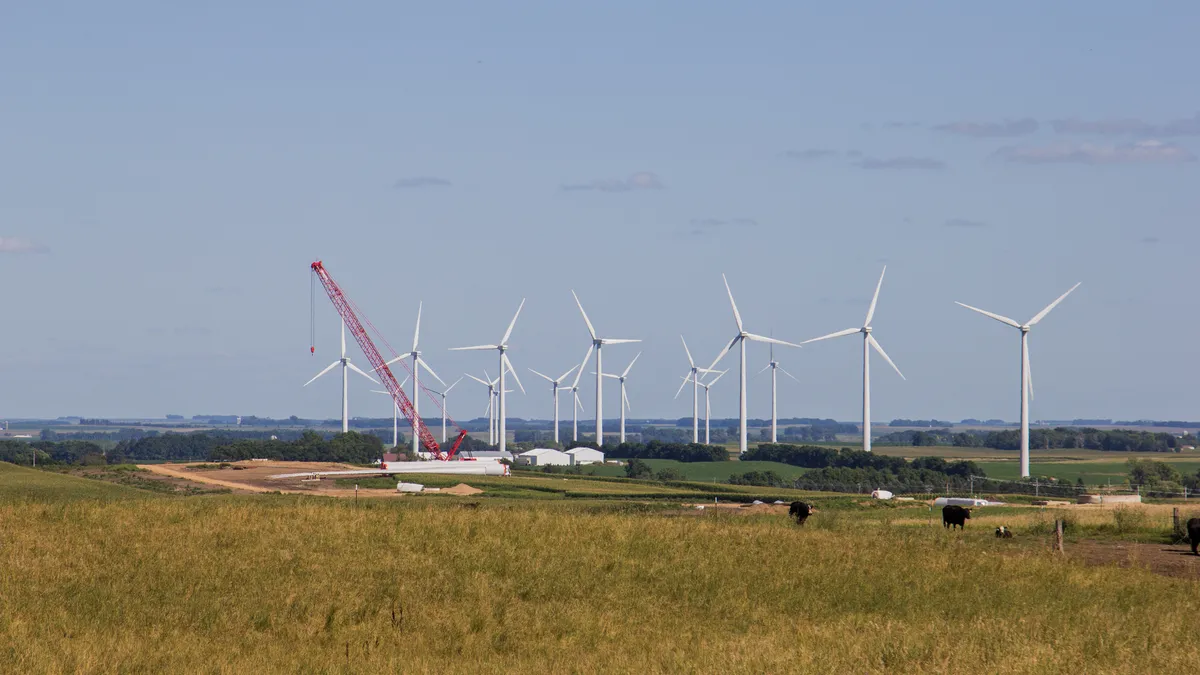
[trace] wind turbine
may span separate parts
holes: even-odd
[[[420,397],[419,372],[422,367],[445,387],[445,382],[439,377],[421,357],[421,353],[418,349],[419,336],[422,308],[423,303],[419,303],[413,343],[411,352],[396,356],[385,364],[390,365],[405,358],[411,357],[412,361],[411,377],[413,382],[411,399],[414,415],[419,417],[419,401]],[[420,442],[415,423],[412,429],[412,451],[414,455],[420,452]],[[445,440],[445,414],[443,409],[443,443]]]
[[[1021,478],[1030,476],[1029,430],[1029,400],[1032,396],[1031,369],[1028,348],[1028,334],[1031,328],[1041,320],[1082,283],[1080,281],[1024,324],[1020,324],[1012,319],[959,302],[957,304],[1018,329],[1021,334],[1021,349],[1022,371],[1021,377],[1020,448]]]
[[[709,373],[714,371],[697,367],[682,335],[681,340],[689,361],[691,381],[693,385],[693,443],[698,443],[698,390],[699,386],[698,377],[698,373]],[[683,377],[684,380],[675,397],[677,399],[683,388],[689,382],[688,377]]]
[[[770,363],[757,373],[760,374],[770,368],[771,372],[772,393],[771,406],[772,411],[771,424],[771,443],[777,443],[777,375],[776,370],[781,371],[786,375],[799,383],[799,380],[780,366],[773,356],[773,345],[770,346]]]
[[[719,373],[710,382],[706,383],[700,382],[699,386],[704,388],[705,392],[705,445],[710,444],[710,424],[711,410],[709,393],[709,389],[728,371],[708,371]],[[689,380],[695,382],[690,375],[683,377],[685,385]]]
[[[728,293],[737,327],[739,332],[731,341],[718,355],[708,370],[712,370],[735,345],[740,346],[740,388],[739,392],[740,406],[740,453],[744,454],[747,450],[747,411],[746,388],[746,341],[749,340],[795,347],[801,346],[792,343],[746,332],[724,273],[722,277]]]
[[[393,442],[392,447],[395,448],[398,446],[398,420],[399,408],[393,398]],[[391,393],[385,390],[370,390],[374,393],[383,394],[391,397]],[[401,389],[406,384],[409,378],[407,376],[404,381],[400,384]]]
[[[499,345],[482,345],[459,348],[451,348],[452,351],[477,350],[489,350],[496,349],[499,353],[499,363],[500,373],[498,378],[499,388],[499,403],[498,407],[499,425],[499,450],[502,452],[506,450],[506,434],[505,375],[506,371],[511,372],[523,394],[524,389],[506,353],[508,346],[508,341],[525,301],[523,298]]]
[[[380,383],[353,364],[347,355],[346,350],[345,324],[343,320],[341,334],[341,358],[331,364],[303,385],[307,386],[339,365],[342,365],[342,433],[347,433],[349,429],[348,400],[348,371],[352,370],[375,383]]]
[[[469,374],[466,374],[466,376],[482,384],[488,388],[488,397],[489,401],[487,409],[484,413],[488,416],[489,428],[488,426],[489,438],[489,445],[495,445],[494,409],[494,400],[496,393],[496,384],[499,379],[491,380],[493,379],[483,380]],[[489,377],[488,376],[485,370],[485,377]]]
[[[603,375],[602,364],[602,346],[608,344],[637,343],[640,339],[624,339],[602,338],[598,337],[575,292],[571,290],[572,294],[582,314],[592,339],[592,344],[595,350],[597,363],[596,368],[596,442],[598,446],[603,446],[603,403],[602,390]],[[586,365],[586,359],[581,368]]]
[[[906,379],[895,364],[884,351],[872,334],[871,320],[875,311],[883,279],[886,272],[885,265],[869,307],[863,326],[858,328],[850,328],[803,342],[802,344],[859,333],[864,335],[863,358],[863,451],[871,452],[870,383],[870,349],[874,348],[893,368],[900,375],[902,379]]]
[[[529,367],[530,371],[548,381],[552,384],[552,390],[554,402],[553,429],[553,438],[556,445],[559,441],[559,410],[557,397],[561,382],[575,370],[578,366],[573,366],[557,378],[553,379]]]
[[[626,410],[630,408],[625,385],[627,376],[636,361],[640,356],[641,352],[639,352],[630,363],[621,375],[609,374],[602,374],[603,376],[618,379],[620,383],[620,391],[621,395],[620,408],[620,424],[619,443],[625,443],[626,436],[625,431]]]
[[[579,380],[585,366],[590,358],[594,345],[589,345],[588,349],[582,362],[577,368],[576,375],[570,389],[574,402],[572,406],[573,428],[572,441],[578,441],[578,414],[583,408],[578,395],[578,388]]]
[[[433,391],[440,396],[442,400],[441,408],[442,410],[442,437],[441,442],[445,443],[447,439],[447,431],[446,427],[447,423],[447,394],[463,379],[461,377],[444,390],[439,392]]]

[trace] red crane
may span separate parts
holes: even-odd
[[[320,261],[311,263],[312,272],[321,282],[331,302],[351,332],[360,348],[363,352],[400,410],[409,421],[423,446],[438,460],[448,460],[454,457],[467,433],[466,429],[461,429],[449,452],[444,453],[428,428],[415,410],[412,404],[372,341],[366,329],[356,314],[354,304],[342,291]],[[407,369],[407,363],[401,362]]]

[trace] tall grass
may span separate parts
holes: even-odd
[[[1140,672],[1184,670],[1195,664],[1199,602],[1195,584],[1131,570],[1080,567],[1043,552],[1001,553],[990,533],[948,534],[939,527],[907,527],[822,512],[801,529],[779,516],[745,517],[714,513],[670,517],[615,505],[521,501],[378,500],[361,503],[291,496],[222,496],[188,499],[0,503],[0,672],[946,672]]]

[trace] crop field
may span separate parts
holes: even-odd
[[[807,469],[777,462],[754,461],[714,462],[682,462],[675,460],[650,459],[645,461],[656,472],[663,469],[672,469],[677,471],[690,481],[711,482],[723,482],[728,480],[731,475],[754,471],[773,471],[785,478],[794,478],[803,474]],[[625,476],[624,468],[617,466],[597,466],[593,468],[597,475]]]
[[[965,532],[946,532],[923,503],[861,503],[849,497],[813,498],[822,509],[801,529],[775,506],[697,510],[675,504],[583,499],[486,499],[440,496],[360,501],[298,495],[166,495],[0,464],[0,672],[967,672],[1018,673],[1184,672],[1194,667],[1200,641],[1200,595],[1190,553],[1170,541],[1168,507],[1062,509],[1071,524],[1067,557],[1048,550],[1052,510],[1009,507],[977,511]],[[1155,573],[1136,557],[1095,561],[1089,555],[1134,547],[1176,563],[1170,575]],[[1019,533],[1011,541],[991,537],[991,528],[1003,522]],[[517,478],[512,486],[538,485],[539,478]]]

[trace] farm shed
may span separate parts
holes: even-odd
[[[599,464],[604,462],[604,453],[595,449],[583,447],[578,447],[567,451],[566,454],[570,456],[570,464],[575,465]]]
[[[559,465],[564,466],[571,464],[571,457],[567,454],[557,450],[546,448],[538,448],[520,453],[517,457],[517,463],[526,465],[535,466]]]

